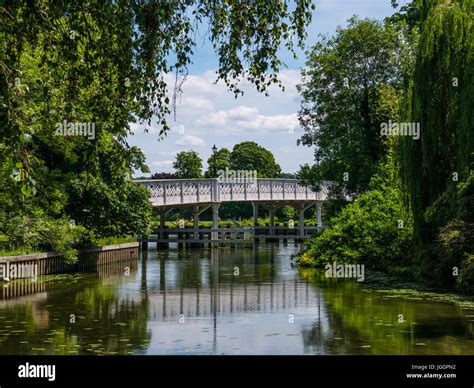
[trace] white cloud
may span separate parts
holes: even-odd
[[[131,144],[140,146],[146,154],[148,163],[154,171],[173,171],[172,166],[176,153],[184,149],[198,151],[204,161],[212,154],[211,147],[214,143],[220,148],[225,147],[231,150],[235,144],[248,140],[256,141],[264,147],[275,151],[278,145],[296,144],[298,122],[296,113],[299,107],[296,84],[300,83],[300,71],[296,70],[283,70],[278,76],[285,86],[284,92],[273,84],[269,91],[269,97],[257,92],[252,86],[244,82],[240,85],[245,94],[236,99],[233,93],[229,92],[223,82],[215,83],[216,75],[212,70],[199,74],[189,75],[182,86],[183,93],[176,106],[176,120],[171,114],[167,121],[172,129],[161,141],[157,142],[158,124],[149,125],[131,124],[136,135],[129,138]],[[292,170],[304,162],[299,159],[300,154],[295,153],[295,159],[286,161],[278,160],[284,170]],[[166,80],[170,88],[169,98],[173,95],[174,77],[170,74]],[[295,132],[288,130],[295,127]],[[312,158],[303,161],[310,162]],[[143,131],[147,128],[148,132]]]
[[[164,156],[175,156],[177,152],[175,151],[160,151],[156,153],[156,154]]]
[[[184,135],[178,139],[175,143],[175,145],[182,146],[205,146],[205,144],[204,140],[197,136],[191,135]]]
[[[208,114],[209,115],[202,116],[196,120],[196,124],[203,127],[207,126],[216,127],[222,127],[228,124],[228,118],[229,120],[228,114],[227,112],[223,110],[219,110],[219,111]]]
[[[136,135],[145,134],[149,134],[156,135],[160,133],[160,128],[159,128],[155,125],[157,124],[152,122],[150,126],[146,123],[132,123],[130,124],[130,128],[133,134]]]
[[[232,119],[241,120],[247,120],[255,118],[258,113],[258,109],[255,107],[243,106],[239,106],[239,107],[232,109],[231,108],[228,112],[228,117]]]
[[[272,131],[288,131],[290,127],[294,128],[298,126],[298,120],[296,114],[290,114],[288,115],[274,115],[268,116],[262,115],[258,115],[250,121],[238,121],[237,125],[238,124],[241,128],[246,129]]]
[[[171,168],[173,164],[173,160],[164,160],[160,161],[155,161],[151,163],[152,166],[158,168]]]
[[[288,131],[289,127],[296,128],[298,125],[297,113],[293,113],[285,115],[280,114],[270,115],[261,115],[256,107],[240,106],[229,110],[222,110],[206,115],[201,116],[196,122],[197,125],[204,128],[212,127],[221,130],[225,130],[226,133],[244,133],[258,131],[268,131],[272,132],[279,131]]]
[[[176,107],[178,115],[185,114],[194,113],[194,111],[202,112],[203,111],[210,111],[214,110],[214,103],[210,100],[206,98],[198,96],[190,96],[188,97],[182,97],[181,101],[177,101]]]

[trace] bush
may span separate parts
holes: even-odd
[[[402,201],[399,191],[386,180],[376,177],[373,181],[371,190],[363,194],[352,203],[345,206],[338,215],[332,218],[329,226],[322,231],[309,242],[307,249],[298,255],[298,263],[302,265],[321,266],[335,262],[340,263],[361,263],[372,269],[385,271],[398,274],[407,270],[411,264],[412,234],[412,221]]]
[[[440,287],[455,287],[459,292],[474,293],[474,266],[473,262],[474,250],[474,177],[470,176],[467,181],[452,185],[443,193],[425,213],[426,220],[442,226],[438,228],[438,234],[436,240],[423,247],[420,254],[420,275],[428,284]]]
[[[462,263],[457,281],[456,288],[460,291],[471,294],[474,294],[474,254],[469,254],[466,258]]]
[[[41,219],[36,226],[36,241],[32,239],[31,244],[45,251],[51,251],[59,253],[62,255],[66,263],[73,263],[77,261],[77,256],[78,252],[77,247],[89,237],[88,231],[83,226],[73,226],[68,219]]]

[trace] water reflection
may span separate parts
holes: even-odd
[[[41,277],[35,282],[21,280],[6,284],[4,288],[4,300],[0,301],[0,354],[127,354],[132,352],[139,353],[150,336],[147,327],[148,304],[146,298],[136,300],[120,293],[120,284],[134,283],[136,279],[136,260],[135,265],[126,263],[103,266],[96,275],[67,275],[51,277]],[[29,295],[17,296],[13,299],[5,298],[5,294],[11,298],[13,292],[5,292],[7,288],[24,292],[28,290],[41,289],[46,291]]]
[[[321,289],[326,308],[328,323],[325,329],[316,323],[302,335],[306,346],[312,348],[316,345],[322,348],[322,353],[337,354],[457,354],[474,354],[474,306],[472,301],[459,299],[455,302],[451,296],[411,290],[380,290],[363,287],[355,282],[329,280],[324,278],[322,273],[314,270],[301,270],[300,275]]]
[[[298,250],[298,246],[269,244],[248,248],[189,249],[151,250],[134,262],[117,264],[113,268],[99,269],[99,273],[39,279],[36,284],[12,282],[5,287],[0,302],[0,354],[474,354],[474,304],[467,300],[451,301],[441,295],[410,291],[384,291],[368,288],[354,281],[329,282],[314,270],[298,270],[291,266],[290,255]]]

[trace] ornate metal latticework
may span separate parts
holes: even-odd
[[[323,182],[321,186],[321,191],[317,192],[308,187],[301,184],[300,181],[292,179],[264,179],[250,180],[246,182],[227,182],[216,179],[177,179],[175,180],[138,180],[135,182],[145,186],[151,192],[151,201],[154,206],[181,205],[220,202],[255,201],[322,201],[326,200],[329,182]]]

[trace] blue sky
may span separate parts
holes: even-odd
[[[300,69],[304,66],[305,60],[304,52],[299,53],[299,58],[295,61],[287,51],[281,50],[280,57],[289,67],[281,71],[280,78],[286,87],[283,93],[277,86],[270,90],[270,96],[266,97],[255,91],[251,85],[243,85],[244,95],[235,100],[233,93],[227,91],[222,83],[214,84],[216,77],[214,71],[217,67],[217,59],[209,43],[199,42],[186,80],[182,88],[183,93],[177,107],[176,121],[171,117],[170,124],[172,130],[164,139],[158,140],[159,127],[133,124],[134,135],[129,136],[129,144],[138,146],[143,150],[152,173],[161,171],[173,172],[172,163],[177,152],[185,150],[195,150],[202,156],[205,166],[214,144],[219,148],[225,147],[231,150],[239,142],[251,140],[272,151],[283,172],[296,172],[300,165],[313,162],[313,148],[295,145],[302,133],[297,121],[300,99],[295,87],[300,81]],[[318,39],[318,34],[333,34],[338,26],[344,26],[351,15],[357,15],[361,18],[369,17],[381,20],[394,12],[389,0],[315,0],[316,9],[313,14],[312,22],[308,29],[307,47],[311,47]],[[169,80],[170,90],[174,80],[170,75]],[[146,126],[148,133],[143,130]]]

